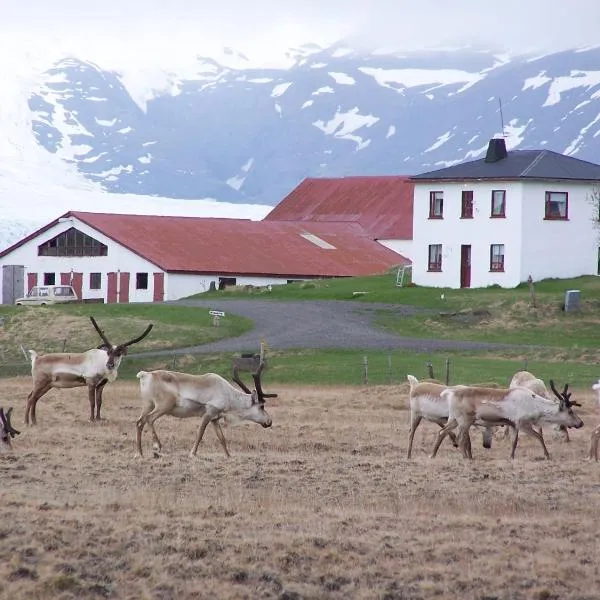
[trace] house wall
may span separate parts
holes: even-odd
[[[29,275],[37,274],[37,283],[42,285],[44,273],[55,273],[56,283],[61,283],[61,273],[83,273],[82,297],[87,298],[101,298],[107,301],[108,283],[108,273],[120,271],[121,274],[130,273],[128,290],[120,290],[122,299],[128,294],[130,302],[151,302],[153,295],[153,272],[161,272],[156,266],[109,239],[98,231],[75,219],[70,219],[56,225],[34,239],[24,244],[0,260],[0,265],[25,264],[26,281]],[[108,256],[90,257],[54,257],[38,256],[38,246],[66,230],[73,226],[108,246]],[[136,290],[136,273],[148,273],[148,290]],[[101,272],[101,290],[90,290],[90,273]],[[126,278],[118,276],[117,280],[122,283]]]
[[[412,261],[413,259],[413,240],[381,239],[376,240],[382,245],[397,253],[403,257]]]
[[[524,186],[522,233],[523,239],[523,251],[521,257],[521,280],[526,280],[530,273],[534,281],[550,277],[565,278],[598,273],[598,232],[594,223],[598,211],[588,199],[594,185],[587,183],[578,183],[526,182]],[[568,221],[545,220],[545,191],[568,192]]]
[[[415,182],[414,205],[412,276],[414,283],[425,286],[459,288],[461,279],[461,245],[471,245],[471,287],[483,287],[494,284],[504,287],[515,287],[521,280],[521,231],[522,213],[521,202],[523,190],[521,182],[489,182]],[[490,272],[490,244],[505,244],[505,272]],[[506,205],[505,218],[491,218],[491,190],[506,190]],[[429,219],[429,191],[444,191],[443,219]],[[442,272],[428,272],[428,248],[430,244],[442,244]],[[473,219],[461,219],[462,190],[473,190]]]

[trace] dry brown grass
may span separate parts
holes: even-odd
[[[232,458],[227,460],[210,428],[196,459],[188,458],[198,421],[163,418],[156,424],[166,455],[154,460],[148,432],[144,438],[145,459],[134,459],[134,423],[140,409],[136,385],[121,381],[105,388],[105,422],[88,424],[86,390],[51,391],[38,405],[38,427],[26,429],[22,424],[23,402],[29,387],[28,379],[4,380],[0,405],[16,405],[15,425],[23,430],[12,454],[0,454],[0,599],[94,598],[141,599],[230,598],[491,598],[598,598],[600,591],[600,576],[598,564],[600,465],[584,461],[591,427],[597,423],[589,393],[578,394],[588,409],[581,411],[587,427],[572,433],[571,445],[547,438],[554,461],[542,461],[536,440],[522,439],[514,462],[508,459],[508,443],[497,441],[492,451],[484,451],[474,434],[474,462],[465,462],[451,446],[444,446],[437,460],[427,458],[438,427],[422,424],[415,439],[415,459],[404,459],[408,428],[406,388],[281,388],[270,409],[275,424],[269,431],[252,424],[226,428]]]

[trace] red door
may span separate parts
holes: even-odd
[[[38,275],[37,277],[37,272],[33,273],[34,272],[31,272],[27,273],[27,283],[28,287],[27,290],[28,292],[34,287],[37,285],[37,281]]]
[[[160,272],[153,273],[154,280],[153,295],[153,302],[160,302],[164,300],[164,273]]]
[[[117,272],[109,272],[107,275],[107,303],[117,303]]]
[[[119,303],[129,303],[129,289],[130,273],[126,272],[121,272],[120,275],[119,298]]]
[[[471,245],[461,245],[461,260],[460,283],[460,288],[470,288],[471,282]]]
[[[72,273],[72,277],[71,284],[75,291],[79,299],[82,299],[83,273]]]
[[[60,273],[60,281],[61,285],[71,285],[71,274],[70,272],[68,273]]]

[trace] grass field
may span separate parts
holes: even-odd
[[[546,435],[553,461],[540,461],[541,449],[535,440],[522,438],[514,461],[508,460],[509,444],[496,440],[491,451],[482,450],[478,435],[473,434],[474,461],[466,463],[452,447],[444,445],[435,461],[427,458],[438,428],[428,423],[418,429],[412,461],[404,458],[408,431],[407,386],[339,387],[277,386],[280,397],[268,403],[274,426],[266,431],[253,423],[225,429],[232,456],[227,460],[210,428],[195,460],[188,457],[199,420],[164,417],[156,423],[166,452],[162,458],[152,458],[150,437],[144,437],[145,459],[134,459],[134,425],[140,406],[136,384],[120,380],[105,389],[105,422],[89,424],[85,390],[51,391],[38,405],[38,427],[22,427],[23,400],[29,389],[29,378],[3,379],[0,404],[17,406],[14,422],[23,432],[14,442],[14,453],[0,453],[0,599],[176,599],[198,598],[359,599],[452,598],[475,599],[598,599],[600,580],[598,564],[600,465],[585,461],[590,431],[597,419],[589,389],[575,391],[586,427],[572,432],[570,445],[553,439],[549,428]]]

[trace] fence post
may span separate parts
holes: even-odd
[[[388,381],[391,385],[392,381],[392,361],[391,354],[388,354],[387,358],[388,372]]]
[[[447,358],[445,364],[445,382],[446,386],[448,386],[450,382],[450,360],[451,359]]]
[[[363,356],[363,376],[364,384],[367,385],[368,383],[368,358],[367,356]]]
[[[172,369],[175,370],[177,366],[177,355],[175,354],[173,354],[172,361]]]
[[[431,360],[427,362],[428,377],[431,379],[435,379],[434,375],[433,366]]]
[[[67,342],[67,338],[66,337],[63,341],[62,350],[63,353],[67,352],[66,351]]]

